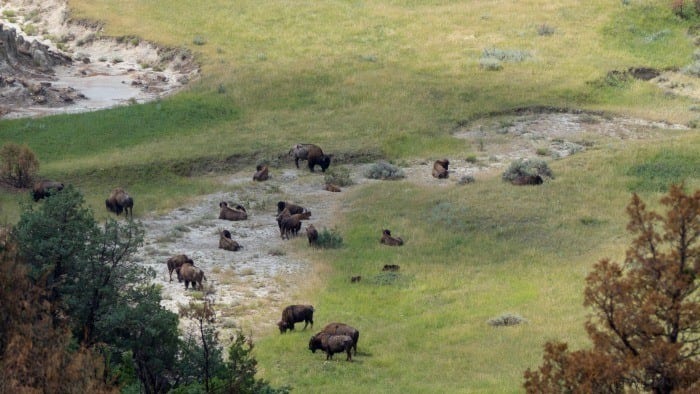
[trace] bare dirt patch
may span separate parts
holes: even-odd
[[[9,118],[90,111],[130,103],[140,103],[153,100],[177,91],[198,75],[199,70],[190,53],[183,49],[161,47],[134,37],[104,37],[99,23],[71,19],[65,0],[11,0],[0,3],[0,35],[3,39],[0,61],[0,117]]]

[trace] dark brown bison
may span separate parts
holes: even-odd
[[[300,144],[293,146],[289,153],[294,157],[296,167],[299,168],[299,160],[307,160],[310,171],[313,172],[316,165],[320,166],[323,173],[329,167],[332,156],[324,154],[321,148],[313,144]]]
[[[359,331],[353,327],[343,323],[334,322],[328,324],[323,328],[321,332],[333,335],[346,335],[352,338],[353,343],[352,344],[354,350],[354,354],[357,355],[357,344],[359,340]]]
[[[110,211],[120,215],[123,210],[126,216],[133,217],[133,207],[134,201],[124,189],[120,187],[113,189],[110,195],[105,201],[106,208]]]
[[[219,207],[220,205],[220,212],[219,219],[229,220],[234,221],[247,220],[247,213],[244,207],[240,205],[237,205],[233,208],[229,207],[226,202],[220,202]]]
[[[313,245],[317,243],[318,239],[318,232],[314,226],[312,225],[314,224],[309,224],[306,228],[307,237],[309,242],[309,244]]]
[[[320,332],[310,338],[309,347],[313,354],[318,348],[326,352],[326,360],[332,360],[332,355],[336,353],[347,352],[347,361],[352,361],[351,351],[353,346],[353,339],[347,335],[335,335],[323,332]]]
[[[253,180],[256,181],[264,181],[269,179],[269,171],[267,166],[262,165],[258,165],[256,168],[256,172],[253,176]]]
[[[310,322],[312,328],[313,326],[313,319],[314,307],[311,305],[290,305],[285,307],[282,313],[282,318],[277,324],[281,333],[283,334],[288,330],[294,330],[295,323],[305,321],[304,330]]]
[[[440,160],[436,160],[434,164],[432,172],[432,176],[439,179],[444,179],[449,177],[449,170],[448,172],[449,160],[447,159]]]
[[[280,229],[280,234],[282,239],[289,239],[289,235],[297,236],[301,226],[301,220],[308,220],[311,216],[311,211],[306,211],[299,214],[295,214],[291,215],[288,209],[284,209],[277,217],[277,221]]]
[[[332,192],[341,192],[340,186],[339,188],[338,186],[331,184],[327,183],[324,187],[324,190]]]
[[[521,175],[512,180],[511,183],[514,185],[538,185],[543,184],[543,180],[541,176],[539,175]]]
[[[394,272],[399,271],[400,267],[399,265],[393,264],[385,264],[383,267],[382,271],[392,271]]]
[[[206,278],[203,271],[199,268],[188,262],[176,269],[177,277],[180,282],[184,281],[186,290],[188,289],[190,283],[192,283],[192,288],[195,290],[199,289],[203,289],[202,281],[207,279]]]
[[[241,246],[236,241],[232,239],[231,234],[228,230],[224,230],[220,232],[219,248],[230,251],[237,251],[241,249]]]
[[[399,237],[392,237],[391,234],[390,230],[386,229],[385,228],[382,232],[382,236],[380,240],[380,243],[391,246],[399,246],[403,245],[404,241]]]
[[[306,208],[302,207],[302,206],[291,203],[284,201],[279,201],[277,205],[278,209],[278,215],[283,212],[286,208],[288,210],[290,214],[298,214],[302,213],[306,211]]]
[[[357,275],[359,276],[352,276],[351,279],[351,283],[356,283],[361,281],[361,276]]]
[[[172,257],[167,260],[167,265],[169,272],[170,283],[172,281],[172,272],[181,267],[183,264],[188,263],[194,265],[194,261],[187,256],[187,255],[182,254],[176,255]],[[181,281],[179,275],[177,280]]]
[[[61,191],[64,187],[63,183],[47,180],[44,180],[34,183],[33,188],[31,194],[34,200],[34,201],[38,201],[55,193]]]

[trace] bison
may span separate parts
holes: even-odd
[[[352,361],[351,351],[353,344],[353,339],[347,335],[335,335],[323,332],[320,332],[310,338],[309,347],[313,354],[318,349],[325,351],[327,356],[326,360],[332,360],[332,355],[336,353],[347,352],[347,361]]]
[[[259,165],[256,167],[256,171],[253,176],[253,180],[256,181],[264,181],[269,179],[268,168],[268,167],[263,165]]]
[[[400,267],[399,265],[393,264],[385,264],[383,267],[382,271],[390,271],[394,272],[399,271]]]
[[[169,258],[167,261],[167,265],[169,272],[170,283],[172,281],[172,272],[179,268],[186,263],[194,265],[194,261],[187,256],[187,255],[181,254]],[[181,279],[178,274],[178,281],[181,281]]]
[[[359,331],[353,327],[343,323],[334,322],[328,324],[323,328],[321,332],[333,335],[346,335],[350,337],[353,341],[352,346],[354,350],[354,354],[357,355],[357,344],[359,340]]]
[[[341,188],[333,184],[328,183],[324,185],[324,190],[332,192],[341,192]]]
[[[439,179],[445,179],[449,177],[449,170],[448,172],[449,160],[447,159],[443,159],[441,160],[436,160],[433,165],[432,176]]]
[[[310,245],[314,245],[317,243],[319,234],[315,227],[314,228],[313,224],[309,224],[306,228],[307,237]]]
[[[305,321],[304,330],[310,322],[312,328],[313,326],[313,319],[314,307],[311,305],[290,305],[285,307],[282,313],[282,319],[277,324],[281,333],[283,334],[288,330],[294,330],[295,323]]]
[[[184,281],[186,290],[188,289],[190,283],[192,283],[192,288],[195,290],[199,289],[203,289],[202,281],[207,279],[206,277],[201,269],[186,261],[183,265],[176,269],[177,277],[180,282]]]
[[[302,213],[306,211],[306,208],[302,207],[302,206],[291,203],[284,201],[280,201],[277,203],[278,211],[278,215],[280,214],[286,209],[288,210],[290,214],[298,214]]]
[[[121,187],[116,187],[111,193],[109,197],[105,201],[106,208],[110,211],[120,215],[123,210],[125,212],[125,216],[129,216],[133,217],[133,208],[134,202],[131,196]]]
[[[310,171],[313,172],[316,165],[320,166],[323,173],[329,167],[332,156],[324,154],[321,148],[316,145],[299,143],[292,147],[288,153],[294,157],[296,167],[299,168],[299,160],[307,160]]]
[[[222,201],[219,205],[220,207],[220,212],[219,219],[234,221],[247,220],[247,213],[244,207],[240,205],[237,205],[233,208],[229,207],[227,203]]]
[[[391,246],[399,246],[403,245],[404,241],[399,237],[392,237],[391,234],[390,230],[386,229],[385,228],[382,232],[382,236],[380,240],[380,243]]]
[[[351,279],[351,283],[356,283],[361,281],[361,276],[357,275],[359,276],[352,276]]]
[[[309,210],[299,214],[295,214],[291,215],[287,209],[285,209],[278,215],[277,219],[278,225],[280,229],[280,234],[282,239],[289,239],[290,234],[296,236],[301,228],[301,221],[310,219],[311,213]]]
[[[40,200],[64,189],[64,185],[63,183],[47,180],[42,180],[42,181],[34,183],[33,188],[31,194],[35,202]]]
[[[514,185],[538,185],[543,184],[543,180],[541,176],[539,175],[522,175],[513,179],[511,182]]]
[[[237,251],[241,249],[241,245],[236,242],[236,241],[232,239],[231,234],[228,230],[224,230],[220,232],[219,248],[230,251]]]

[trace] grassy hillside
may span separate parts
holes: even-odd
[[[42,175],[78,185],[100,215],[105,194],[118,183],[139,198],[135,216],[184,204],[188,199],[223,187],[211,176],[236,168],[252,168],[261,161],[285,167],[291,164],[284,156],[291,144],[301,141],[316,142],[343,161],[352,156],[395,160],[465,156],[479,149],[451,136],[456,127],[486,114],[530,106],[576,108],[694,125],[698,117],[692,99],[668,93],[645,81],[609,79],[608,72],[632,67],[679,68],[691,63],[694,47],[687,30],[700,20],[673,16],[666,1],[422,1],[211,1],[202,4],[180,0],[160,2],[70,0],[75,17],[104,20],[107,35],[134,35],[166,45],[192,48],[202,65],[202,79],[191,83],[187,91],[161,101],[86,114],[0,122],[0,140],[26,143],[39,155]],[[332,320],[345,321],[361,329],[360,352],[355,363],[329,362],[305,349],[311,332],[263,336],[255,346],[261,375],[275,384],[290,384],[298,392],[519,392],[524,369],[538,365],[545,340],[560,339],[579,347],[587,344],[583,328],[586,312],[581,306],[583,281],[591,265],[601,257],[622,258],[626,243],[624,208],[635,190],[653,207],[669,182],[685,181],[689,188],[700,188],[700,140],[695,129],[656,139],[603,144],[588,152],[549,163],[558,178],[538,188],[509,188],[495,172],[466,187],[425,187],[406,181],[378,183],[346,194],[344,214],[334,223],[344,238],[344,248],[330,251],[308,251],[300,239],[297,253],[312,260],[315,270],[299,296],[315,301],[317,327]],[[13,223],[25,194],[1,193],[1,219]],[[517,327],[491,328],[485,321],[506,313],[517,313],[529,321]],[[380,228],[390,228],[408,242],[401,248],[385,248],[377,242]],[[484,52],[505,54],[500,71],[482,68]],[[380,274],[383,264],[400,264],[399,276]],[[363,275],[361,284],[349,284],[350,275]]]

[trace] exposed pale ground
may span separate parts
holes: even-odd
[[[311,300],[293,299],[297,286],[312,274],[312,268],[292,246],[305,246],[306,240],[302,237],[288,241],[281,239],[275,218],[277,200],[288,200],[306,207],[313,212],[309,222],[319,228],[334,228],[334,220],[343,210],[343,193],[333,193],[323,190],[324,178],[320,173],[311,174],[305,166],[296,170],[290,158],[288,167],[271,169],[272,179],[262,183],[252,182],[253,171],[221,177],[224,185],[233,186],[236,191],[203,196],[195,203],[163,215],[147,214],[140,218],[146,229],[145,244],[136,257],[137,261],[156,269],[156,282],[163,286],[163,305],[173,311],[193,298],[203,295],[213,301],[218,314],[217,324],[225,333],[238,327],[254,337],[276,332],[275,324],[284,306],[294,303],[307,303]],[[686,129],[686,126],[584,113],[536,111],[478,120],[453,132],[454,138],[467,139],[476,153],[450,158],[450,179],[440,180],[431,177],[432,163],[438,156],[403,164],[407,182],[443,187],[470,187],[461,183],[470,175],[478,181],[481,174],[501,173],[514,159],[533,157],[553,160],[608,143],[622,140],[659,137],[669,130]],[[130,101],[143,102],[174,91],[199,73],[192,63],[173,60],[160,72],[142,65],[163,63],[158,48],[145,42],[131,43],[99,38],[99,26],[69,23],[64,0],[12,0],[3,2],[0,9],[25,10],[41,7],[43,20],[38,24],[56,37],[71,35],[75,38],[69,42],[74,58],[89,58],[90,62],[75,61],[71,67],[57,69],[53,85],[68,84],[84,91],[87,98],[67,107],[56,109],[44,107],[16,108],[10,116],[24,116],[62,112],[76,112],[106,107]],[[206,273],[205,291],[201,293],[184,289],[184,284],[169,280],[165,262],[169,256],[181,253],[189,255]],[[233,222],[218,219],[219,201],[241,203],[249,212],[249,220]],[[674,89],[677,94],[693,94],[693,80],[675,84],[676,75],[664,74],[656,79],[662,89]],[[228,229],[244,249],[234,252],[217,249],[220,229]],[[356,188],[377,180],[369,180],[363,176],[369,165],[348,165]],[[92,34],[94,39],[78,47],[73,44]],[[51,41],[45,40],[46,44],[55,47]],[[21,20],[13,25],[19,27]]]

